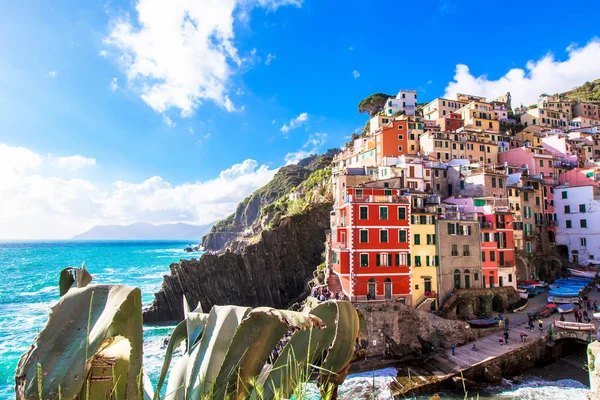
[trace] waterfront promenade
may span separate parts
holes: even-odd
[[[539,349],[546,345],[548,327],[561,316],[557,313],[543,320],[543,328],[540,332],[536,319],[534,329],[530,332],[527,313],[534,313],[547,303],[547,290],[542,294],[529,299],[528,307],[523,312],[502,314],[510,319],[508,344],[501,344],[500,339],[503,333],[502,328],[489,335],[474,340],[464,345],[456,347],[453,355],[450,349],[439,350],[417,365],[398,368],[397,384],[395,390],[398,394],[408,394],[424,389],[428,390],[439,384],[452,378],[456,379],[463,373],[465,377],[472,371],[476,369],[483,370],[486,366],[499,364],[506,360],[519,359],[519,357],[529,357],[529,353],[534,354],[539,354]],[[569,339],[577,339],[583,342],[587,342],[591,339],[596,341],[596,333],[580,332],[576,334],[558,329],[554,329],[554,339],[561,339],[568,335]],[[600,301],[597,291],[593,289],[587,296],[593,300]],[[567,321],[574,321],[573,312],[565,315]],[[600,325],[599,320],[593,320],[597,330]],[[526,334],[525,341],[521,341],[521,334]],[[477,347],[476,351],[472,348],[473,344]]]

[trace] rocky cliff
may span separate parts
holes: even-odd
[[[256,191],[240,203],[233,214],[215,224],[207,235],[203,237],[202,244],[207,250],[220,250],[226,247],[246,229],[251,228],[259,222],[262,208],[272,204],[279,199],[287,195],[295,188],[303,182],[314,172],[325,168],[330,165],[334,155],[339,150],[328,150],[324,155],[312,155],[300,161],[296,164],[282,167],[268,184]]]
[[[183,319],[183,310],[182,301],[184,294],[193,307],[199,302],[206,311],[214,305],[234,304],[245,306],[270,306],[285,309],[307,291],[307,282],[313,277],[313,273],[321,262],[324,250],[325,232],[329,227],[329,215],[331,204],[314,204],[302,213],[284,217],[277,227],[261,232],[257,242],[246,246],[241,253],[227,252],[217,255],[204,254],[199,260],[182,261],[171,265],[171,274],[164,277],[164,281],[150,308],[144,312],[144,323],[158,323]]]

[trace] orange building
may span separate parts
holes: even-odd
[[[394,120],[384,127],[379,131],[375,133],[375,145],[377,158],[376,160],[379,166],[384,157],[395,157],[409,153],[409,137],[408,120]]]

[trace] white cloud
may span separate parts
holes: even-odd
[[[239,55],[234,43],[234,17],[247,16],[252,8],[261,7],[274,11],[281,6],[288,5],[301,6],[301,0],[209,0],[205,1],[181,0],[173,2],[156,0],[137,0],[133,19],[128,16],[112,21],[110,33],[104,42],[120,50],[117,60],[126,73],[130,85],[140,91],[142,99],[156,111],[161,113],[171,108],[181,109],[181,116],[190,116],[202,101],[209,100],[228,111],[234,111],[235,107],[229,96],[228,89],[232,75],[237,72],[246,60]]]
[[[276,59],[276,55],[269,53],[266,58],[265,63],[265,65],[269,66],[270,65],[272,61]]]
[[[208,132],[208,133],[204,135],[205,140],[206,139],[210,139],[211,137],[212,136],[210,132]]]
[[[299,127],[308,121],[308,115],[305,111],[304,113],[301,113],[298,117],[294,118],[287,123],[288,124],[284,123],[280,130],[282,133],[286,134],[292,129],[298,128]]]
[[[316,133],[309,136],[306,143],[301,147],[303,148],[293,152],[287,153],[284,158],[286,165],[295,164],[302,159],[307,157],[313,154],[317,154],[320,152],[319,149],[322,145],[326,143],[327,139],[327,133]]]
[[[596,79],[600,76],[600,39],[596,38],[583,47],[576,47],[572,45],[567,48],[568,57],[565,61],[556,60],[553,54],[548,54],[539,60],[527,62],[525,70],[520,68],[513,68],[497,80],[491,80],[485,75],[476,77],[471,74],[468,66],[461,64],[457,65],[454,80],[448,84],[445,90],[447,97],[456,93],[465,93],[493,98],[503,94],[508,91],[511,93],[514,107],[521,104],[528,105],[536,102],[540,94],[545,93],[552,94],[569,90],[586,82]]]
[[[428,85],[432,84],[434,82],[431,80],[429,80],[425,83]]]
[[[172,128],[176,127],[177,124],[172,119],[165,115],[163,115],[163,121],[167,126]]]
[[[244,90],[242,88],[238,88],[235,93],[237,96],[241,96],[244,95]]]
[[[348,47],[349,52],[350,51],[352,51],[356,48],[352,45]]]
[[[156,223],[182,222],[204,224],[224,217],[235,210],[237,203],[270,180],[277,170],[248,159],[225,170],[212,180],[192,182],[174,185],[157,176],[136,183],[117,181],[105,190],[89,180],[77,179],[64,179],[49,175],[46,166],[61,158],[44,157],[28,149],[0,144],[0,239],[51,239],[68,238],[99,224],[126,224],[141,221]]]
[[[355,70],[352,72],[354,79],[358,79],[360,76],[360,75],[359,71]]]
[[[89,167],[96,165],[96,160],[93,158],[84,157],[79,155],[59,157],[54,157],[49,154],[49,158],[51,165],[57,166],[61,168],[65,168],[74,171]]]
[[[192,127],[188,127],[188,132],[189,130],[190,135],[194,135],[195,131],[194,130]]]
[[[114,92],[115,91],[119,88],[116,77],[113,77],[109,85],[109,90]]]
[[[271,122],[272,125],[275,125],[276,123],[276,119],[273,119]]]
[[[108,53],[106,50],[100,50],[99,55],[102,57],[106,57],[104,58],[108,57],[109,54]]]
[[[52,71],[48,71],[48,77],[53,78],[57,76],[57,71],[55,70],[50,70]]]

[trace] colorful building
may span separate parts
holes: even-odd
[[[331,247],[333,254],[333,271],[340,279],[343,292],[353,300],[365,300],[368,292],[371,299],[399,299],[409,304],[412,302],[411,268],[410,197],[400,195],[400,189],[359,187],[347,187],[344,197],[335,204],[332,218]]]
[[[512,213],[506,212],[495,211],[490,213],[486,212],[480,212],[478,216],[481,233],[481,256],[483,276],[483,287],[498,287],[511,286],[516,288],[516,280],[513,221]]]

